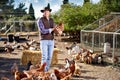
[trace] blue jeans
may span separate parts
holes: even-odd
[[[41,63],[42,65],[45,61],[47,64],[45,68],[45,71],[48,71],[50,66],[53,53],[54,45],[54,40],[41,40],[40,43],[40,47],[42,54]]]

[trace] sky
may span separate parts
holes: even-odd
[[[48,3],[50,3],[50,7],[51,7],[53,13],[59,10],[61,5],[63,4],[63,0],[15,0],[15,8],[18,7],[19,2],[20,3],[25,3],[25,7],[27,7],[27,10],[26,10],[28,13],[30,3],[32,3],[34,9],[35,17],[38,18],[42,16],[42,12],[41,14],[40,10],[47,6]],[[72,3],[77,5],[81,5],[82,6],[84,0],[69,0],[69,3]],[[101,0],[92,0],[93,3],[97,3]]]

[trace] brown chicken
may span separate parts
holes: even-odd
[[[46,62],[44,63],[38,68],[33,67],[33,65],[31,65],[29,71],[24,71],[24,72],[28,77],[29,79],[33,74],[35,76],[42,75],[43,71],[44,72],[46,64]]]
[[[80,60],[80,57],[81,53],[78,53],[74,55],[73,54],[73,58],[76,60]]]
[[[55,28],[54,32],[57,34],[60,34],[61,35],[64,29],[64,25],[61,21]]]
[[[58,71],[60,70],[54,69],[54,72],[58,80],[59,80],[65,77],[66,76],[68,76],[63,72]]]
[[[6,47],[5,49],[8,53],[12,53],[14,50],[15,49],[11,47],[13,46],[8,46],[10,47]]]
[[[75,61],[73,61],[70,65],[69,70],[70,68],[70,73],[72,73],[72,76],[74,74],[75,70]]]
[[[62,71],[62,72],[56,69],[54,69],[54,72],[58,80],[69,80],[67,79],[69,75],[71,75],[70,70],[71,69],[68,69],[64,71]],[[70,76],[70,77],[71,77],[71,76]]]
[[[81,74],[80,68],[76,63],[75,65],[75,70],[74,75],[76,76],[80,76]]]
[[[23,72],[16,71],[14,76],[15,78],[15,80],[21,80],[23,78],[27,78],[27,75]]]
[[[46,62],[45,62],[37,69],[36,70],[41,72],[42,70],[44,72],[46,64]]]
[[[22,46],[24,50],[28,50],[29,49],[31,45],[27,42],[26,41],[25,45],[20,45]]]

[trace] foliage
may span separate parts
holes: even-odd
[[[95,19],[93,15],[92,16],[92,11],[90,11],[92,7],[93,8],[92,4],[89,3],[89,6],[88,4],[83,6],[84,7],[73,5],[75,4],[68,4],[62,5],[62,6],[61,10],[53,15],[53,16],[57,22],[62,21],[65,23],[65,30],[75,30],[82,29],[82,26],[85,25],[86,25],[94,21]]]
[[[112,11],[115,12],[120,12],[120,1],[118,0],[101,0],[100,3],[104,5],[106,9],[110,12]]]
[[[57,23],[61,21],[65,24],[65,30],[78,30],[78,29],[80,30],[84,28],[84,26],[85,26],[95,21],[96,20],[100,19],[101,17],[109,13],[114,11],[116,12],[120,11],[120,1],[118,0],[101,0],[99,3],[95,4],[89,2],[91,1],[87,0],[83,0],[86,2],[83,5],[83,6],[76,5],[72,3],[66,4],[61,5],[61,9],[57,12],[52,15],[53,19],[54,18],[56,22]],[[96,27],[94,26],[90,26],[92,27],[88,29],[93,29]]]
[[[31,2],[29,9],[29,15],[33,18],[31,19],[29,20],[35,20],[34,11],[32,4]]]
[[[25,8],[25,4],[24,3],[20,3],[18,7],[18,9],[17,7],[14,11],[14,15],[17,17],[21,17],[26,14],[27,14],[25,10],[28,8]]]
[[[14,0],[4,0],[0,1],[0,7],[2,14],[0,16],[3,16],[5,18],[3,19],[8,19],[8,18],[13,16],[14,8],[14,3],[13,5],[14,1]]]

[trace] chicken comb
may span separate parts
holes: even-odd
[[[47,64],[48,63],[44,62],[43,65],[46,66]]]

